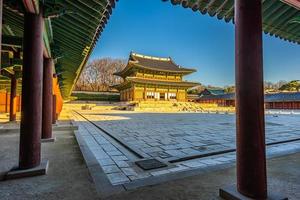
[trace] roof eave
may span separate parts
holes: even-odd
[[[160,71],[167,72],[178,73],[187,75],[188,74],[194,73],[197,70],[188,69],[184,68],[180,68],[185,70],[175,71],[177,70],[172,70],[158,69],[145,66],[141,65],[137,63],[133,63],[133,65],[139,68],[150,70],[155,71]]]

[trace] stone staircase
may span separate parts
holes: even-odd
[[[154,112],[177,112],[181,111],[194,112],[200,112],[204,111],[202,107],[198,104],[193,102],[181,102],[159,101],[143,101],[139,102],[132,102],[127,105],[125,110],[137,111]]]
[[[206,104],[191,102],[187,102],[165,101],[150,101],[128,102],[117,102],[113,103],[101,102],[78,102],[77,101],[73,102],[64,104],[64,108],[67,108],[73,110],[81,110],[81,112],[90,112],[90,111],[94,112],[96,111],[103,112],[115,110],[133,111],[146,112],[192,112],[213,113],[234,113],[235,110],[234,107],[220,107],[216,104]]]

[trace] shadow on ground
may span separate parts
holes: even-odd
[[[62,199],[69,200],[98,199],[94,186],[90,177],[74,135],[72,131],[59,131],[55,133],[57,139],[55,143],[46,143],[42,144],[42,157],[49,159],[49,168],[48,175],[44,176],[13,180],[0,182],[0,200],[58,200]],[[18,148],[19,138],[18,134],[2,134],[0,137],[0,170],[6,169],[9,167],[17,165]]]
[[[221,187],[226,186],[235,182],[235,168],[230,168],[228,169],[220,170],[203,174],[193,177],[186,178],[165,183],[158,185],[141,188],[134,191],[129,191],[122,193],[106,199],[113,200],[178,200],[213,200],[222,199],[218,197],[218,189]],[[300,172],[299,168],[300,164],[300,153],[269,160],[268,163],[268,173],[269,191],[270,193],[274,192],[282,194],[290,198],[289,200],[300,200]]]

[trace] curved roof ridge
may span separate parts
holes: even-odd
[[[114,73],[114,75],[123,76],[121,77],[126,76],[126,73],[133,67],[141,68],[154,71],[168,72],[179,73],[186,75],[194,72],[197,70],[193,69],[185,68],[181,66],[176,64],[172,59],[171,57],[165,58],[156,57],[152,56],[148,56],[131,52],[130,53],[130,54],[127,65],[124,69],[119,72]]]
[[[148,59],[154,60],[165,61],[169,61],[173,60],[169,57],[162,57],[150,56],[146,55],[133,52],[131,52],[131,54],[133,57],[134,60],[134,57],[138,57]]]
[[[148,66],[141,65],[139,62],[135,62],[135,60],[132,64],[135,66],[136,66],[147,69],[158,71],[170,71],[169,69],[165,69],[155,68]],[[172,71],[177,72],[194,72],[197,70],[193,69],[186,68],[180,67],[182,68],[178,68],[178,71],[174,70]]]
[[[170,58],[170,62],[175,65],[179,68],[184,69],[195,71],[197,71],[195,69],[182,67],[182,66],[178,64],[170,57],[168,58]]]

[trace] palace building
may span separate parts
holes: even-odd
[[[264,95],[264,105],[265,109],[300,109],[300,92],[279,92],[277,93],[269,93]],[[235,105],[235,93],[207,93],[207,91],[212,91],[209,89],[207,89],[200,93],[200,97],[198,97],[195,101],[199,103],[206,104],[217,104],[218,106],[229,107],[234,107]]]
[[[192,69],[184,68],[174,63],[174,62],[170,57],[168,58],[155,57],[142,55],[141,54],[131,53],[129,57],[128,63],[126,67],[121,71],[114,74],[123,78],[124,82],[118,85],[113,86],[120,92],[120,101],[139,101],[148,100],[153,101],[157,100],[162,101],[187,101],[187,89],[200,84],[193,82],[188,82],[183,80],[183,76],[190,74],[197,70]]]

